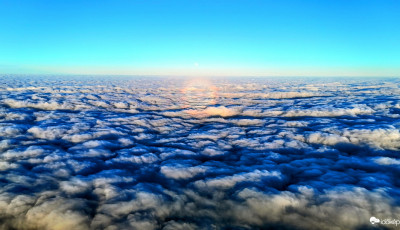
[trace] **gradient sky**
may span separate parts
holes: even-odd
[[[47,73],[52,74],[113,74],[154,75],[210,75],[319,76],[400,76],[400,0],[379,0],[312,0],[284,1],[238,0],[221,1],[215,0],[109,0],[105,1],[77,0],[59,1],[49,0],[0,0],[0,73],[35,74]]]

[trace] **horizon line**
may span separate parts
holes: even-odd
[[[396,78],[400,77],[400,75],[172,75],[164,74],[166,75],[148,74],[101,74],[93,73],[95,74],[85,73],[81,73],[83,74],[78,73],[74,74],[64,73],[0,73],[0,76],[4,77],[5,75],[12,76],[70,76],[97,77],[95,76],[102,77],[149,77],[172,78],[188,78],[186,77],[195,78],[246,78],[250,77],[259,78],[331,78],[391,78]]]

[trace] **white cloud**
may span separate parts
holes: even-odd
[[[374,161],[375,162],[378,164],[383,165],[400,165],[400,160],[388,157],[377,157],[379,158],[375,158]]]
[[[353,105],[353,107],[351,108],[340,108],[325,106],[314,107],[310,109],[300,109],[290,110],[285,113],[284,116],[289,117],[307,116],[316,117],[329,117],[346,116],[344,115],[352,116],[361,115],[372,114],[376,111],[371,108],[365,105]]]
[[[10,137],[18,135],[22,133],[22,129],[17,126],[2,126],[4,127],[0,127],[0,137]]]
[[[203,117],[216,116],[229,117],[234,116],[240,114],[241,110],[242,109],[237,107],[229,108],[228,108],[224,106],[221,106],[217,107],[207,107],[206,109],[202,110],[196,110],[192,109],[186,110],[186,114],[187,113],[190,115],[197,117]]]
[[[27,132],[32,133],[34,137],[43,139],[52,140],[60,138],[68,131],[64,128],[55,126],[56,127],[49,127],[43,128],[35,126],[27,130]]]
[[[199,187],[222,189],[228,189],[234,186],[238,183],[245,181],[258,181],[262,179],[264,177],[275,177],[280,178],[281,174],[280,173],[275,171],[271,172],[265,170],[261,171],[259,170],[255,170],[255,171],[247,173],[235,174],[237,175],[223,177],[221,178],[209,179],[205,181],[197,181],[196,184]]]
[[[0,229],[211,229],[215,228],[230,229],[294,228],[305,229],[359,229],[369,225],[369,216],[392,218],[399,212],[397,177],[400,160],[396,154],[400,148],[399,105],[394,97],[400,93],[398,80],[338,79],[272,79],[257,78],[235,79],[210,79],[205,87],[191,87],[188,92],[186,79],[109,77],[22,77],[0,78]]]
[[[155,154],[149,153],[144,154],[139,156],[130,156],[124,155],[114,159],[112,160],[119,162],[128,162],[138,164],[149,164],[157,162],[159,159]]]
[[[398,129],[392,128],[379,128],[377,129],[348,129],[343,132],[343,136],[347,137],[352,143],[357,144],[368,144],[374,147],[385,149],[396,150],[400,149],[400,133]]]
[[[162,175],[163,173],[167,178],[171,178],[176,180],[185,179],[191,178],[197,175],[197,174],[204,173],[207,171],[207,167],[198,166],[194,167],[187,167],[177,166],[173,165],[175,166],[162,166],[160,171],[161,171]]]
[[[26,149],[22,151],[10,150],[9,150],[2,154],[2,157],[5,159],[15,159],[30,158],[40,156],[44,154],[46,152],[41,147],[37,146],[31,146]]]

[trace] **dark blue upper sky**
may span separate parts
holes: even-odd
[[[342,0],[254,1],[168,0],[147,0],[133,1],[113,0],[106,1],[0,0],[0,73],[75,73],[98,74],[201,75],[311,75],[369,76],[373,75],[396,76],[400,75],[400,1]]]

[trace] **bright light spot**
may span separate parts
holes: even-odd
[[[183,95],[182,100],[185,101],[185,107],[189,108],[198,109],[205,109],[207,106],[216,104],[217,93],[218,89],[212,83],[212,82],[206,79],[196,78],[198,79],[192,79],[187,82],[186,83],[182,90]]]

